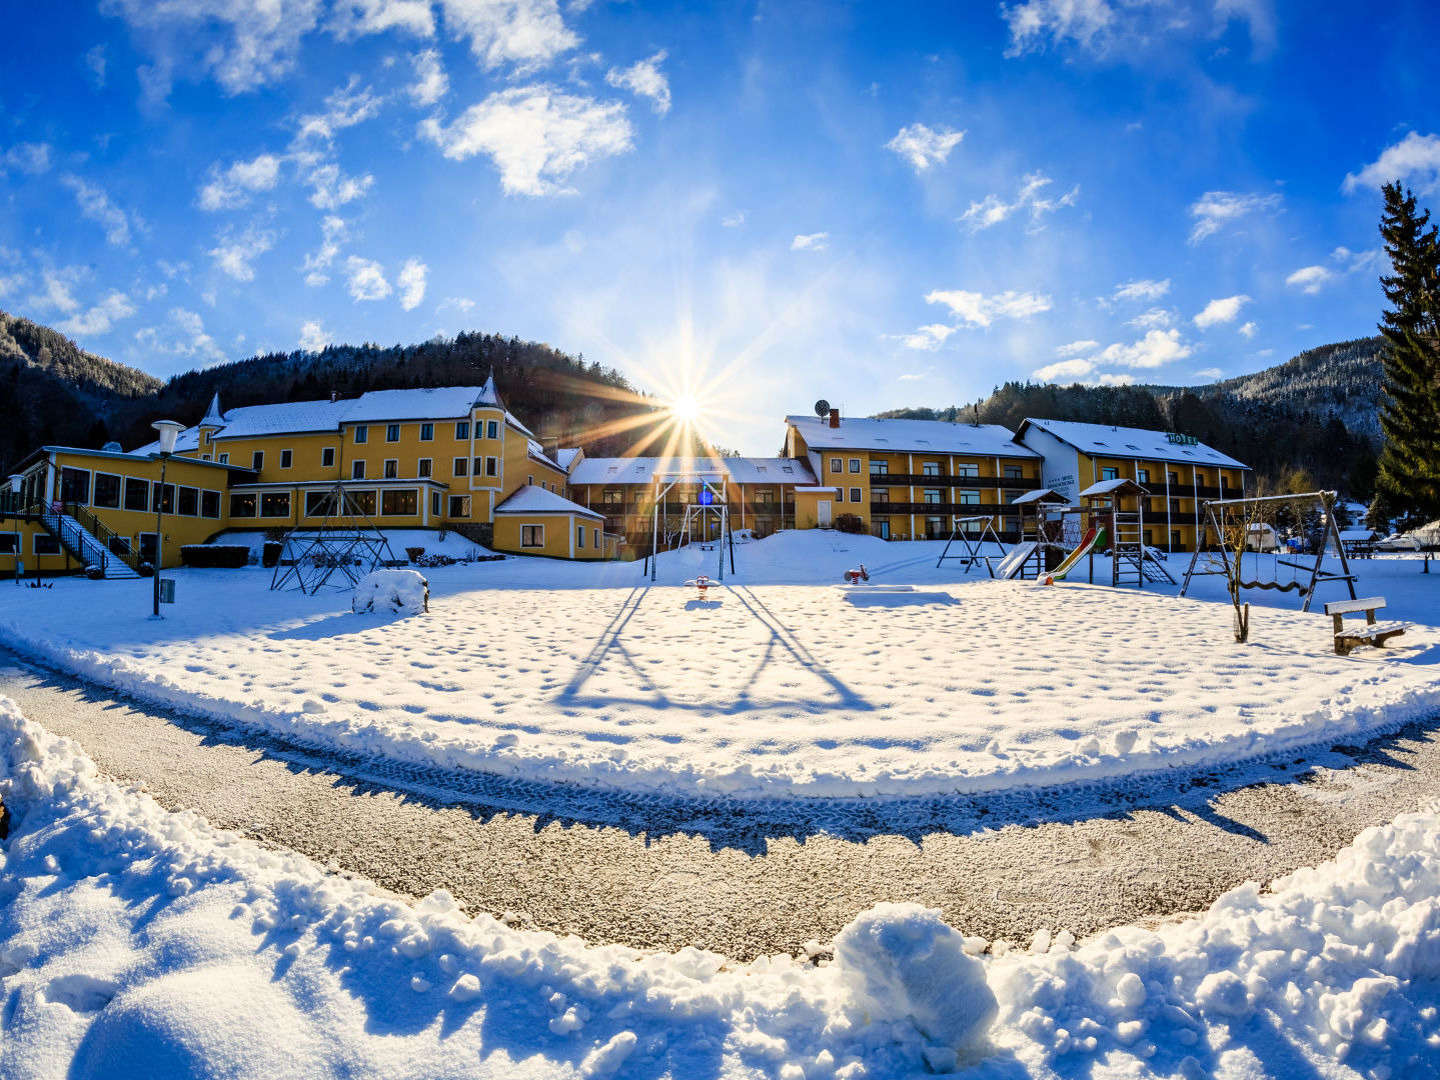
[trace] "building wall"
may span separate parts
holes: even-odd
[[[617,557],[618,536],[606,536],[603,521],[586,515],[557,513],[553,514],[514,514],[502,513],[494,517],[494,549],[513,553],[590,560],[596,560]],[[540,529],[540,544],[526,543],[528,529]],[[577,535],[577,528],[584,528],[583,543]]]
[[[570,500],[604,515],[606,530],[625,537],[628,553],[641,554],[649,550],[655,525],[652,483],[606,483],[569,485],[563,492]],[[795,482],[785,483],[778,480],[768,483],[751,484],[725,483],[724,490],[732,529],[749,529],[763,537],[781,529],[796,527]],[[697,500],[697,485],[676,484],[666,495],[659,525],[662,536],[679,528],[683,520],[685,506]]]

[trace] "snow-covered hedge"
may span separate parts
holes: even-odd
[[[406,569],[382,569],[371,572],[357,584],[352,601],[352,610],[356,613],[376,612],[415,615],[428,612],[429,586],[427,579],[415,571]]]

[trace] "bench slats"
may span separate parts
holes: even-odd
[[[1336,639],[1355,639],[1360,640],[1369,639],[1377,636],[1400,633],[1412,628],[1412,624],[1395,621],[1384,623],[1378,623],[1366,625],[1355,624],[1335,633]]]
[[[1325,611],[1326,615],[1346,614],[1377,610],[1386,607],[1386,599],[1378,596],[1353,600],[1331,602],[1325,603]]]

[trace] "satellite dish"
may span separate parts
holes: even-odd
[[[820,399],[815,402],[814,409],[817,417],[824,418],[828,417],[831,407],[828,401],[824,399]]]
[[[119,453],[124,451],[120,443],[111,441],[104,444],[102,448],[102,452]]]

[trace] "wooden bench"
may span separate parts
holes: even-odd
[[[1375,611],[1386,607],[1386,601],[1382,596],[1345,601],[1330,602],[1325,604],[1325,613],[1333,618],[1334,634],[1334,649],[1337,655],[1348,655],[1355,646],[1368,643],[1380,648],[1387,639],[1403,634],[1412,624],[1396,621],[1380,623],[1376,621]],[[1365,612],[1367,625],[1361,627],[1352,623],[1348,628],[1344,623],[1344,615]]]

